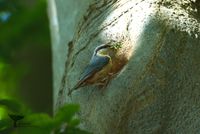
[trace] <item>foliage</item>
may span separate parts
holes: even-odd
[[[22,78],[26,73],[28,69],[26,63],[23,63],[17,59],[18,51],[23,47],[27,45],[34,45],[38,44],[38,45],[47,47],[44,45],[48,44],[48,48],[50,43],[48,25],[48,21],[46,13],[46,4],[45,0],[40,0],[31,5],[33,6],[27,6],[28,1],[4,0],[0,0],[0,58],[0,98],[19,98],[18,94],[19,90],[19,86]],[[3,118],[6,114],[4,109],[0,108],[0,118]],[[0,105],[7,103],[4,99]]]
[[[50,42],[48,20],[46,10],[46,0],[30,1],[22,0],[18,1],[14,0],[0,0],[0,66],[0,129],[0,133],[3,134],[58,134],[62,133],[75,134],[87,134],[89,133],[78,128],[80,120],[74,117],[75,113],[79,111],[79,105],[69,104],[64,106],[58,110],[57,114],[53,117],[46,113],[32,113],[24,104],[25,102],[21,103],[13,98],[17,98],[20,100],[17,93],[19,88],[19,84],[21,79],[27,70],[27,64],[21,62],[18,58],[19,50],[28,45],[33,46],[37,45],[41,47],[48,48],[50,49]]]
[[[46,2],[43,0],[39,0],[33,7],[27,6],[22,1],[4,0],[0,0],[0,57],[0,97],[4,97],[10,95],[13,97],[16,90],[17,90],[21,77],[26,73],[27,69],[24,69],[28,66],[21,63],[18,59],[16,63],[16,58],[18,55],[18,50],[24,46],[29,45],[38,45],[42,46],[48,45],[49,48],[50,40],[48,26],[48,21],[46,13]]]
[[[42,0],[38,1],[33,8],[24,5],[19,2],[13,2],[5,0],[0,0],[0,3],[2,7],[2,9],[0,12],[0,18],[4,18],[4,14],[10,14],[9,20],[8,18],[6,22],[6,24],[4,21],[0,22],[1,33],[0,34],[0,59],[5,61],[12,60],[12,57],[16,51],[17,50],[25,45],[30,44],[28,45],[35,44],[50,44],[48,21],[46,14],[46,2]]]
[[[71,134],[89,134],[89,133],[85,131],[78,128],[78,126],[80,122],[80,120],[74,117],[75,115],[79,110],[79,105],[73,104],[67,104],[60,108],[54,117],[50,117],[48,114],[44,113],[28,113],[29,110],[24,110],[25,108],[18,102],[14,100],[6,99],[0,99],[0,107],[2,107],[5,109],[8,116],[5,118],[0,120],[0,131],[1,133],[22,134],[28,134],[26,133],[33,134],[51,134],[49,133],[58,134],[64,133]]]

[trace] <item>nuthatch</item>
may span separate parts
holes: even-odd
[[[91,84],[102,85],[106,83],[109,76],[110,74],[111,76],[112,62],[112,58],[110,58],[114,55],[114,51],[111,45],[107,44],[103,44],[99,46],[94,50],[94,51],[93,55],[90,61],[88,66],[85,69],[78,82],[68,93],[69,96],[72,92],[73,91],[81,87]]]

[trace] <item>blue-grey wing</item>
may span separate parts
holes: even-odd
[[[84,81],[85,80],[96,73],[97,72],[99,71],[105,66],[109,63],[109,57],[103,56],[105,57],[102,57],[94,56],[91,60],[89,64],[84,71],[80,78],[80,81]]]

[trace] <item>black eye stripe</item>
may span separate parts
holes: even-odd
[[[99,50],[110,47],[110,45],[104,44],[103,45],[99,45],[101,46],[96,47],[95,52],[96,54]]]

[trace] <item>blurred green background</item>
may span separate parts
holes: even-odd
[[[35,112],[44,112],[52,114],[52,79],[51,60],[51,56],[50,37],[48,20],[47,11],[47,5],[45,0],[0,0],[0,99],[5,98],[17,99],[29,107]],[[5,115],[1,109],[0,118]]]
[[[51,55],[50,36],[47,12],[47,0],[0,0],[0,134],[48,134],[52,133],[59,134],[63,133],[74,134],[88,134],[90,133],[79,128],[80,120],[74,116],[79,110],[79,105],[75,104],[67,104],[60,108],[53,117],[52,112],[52,70]]]

